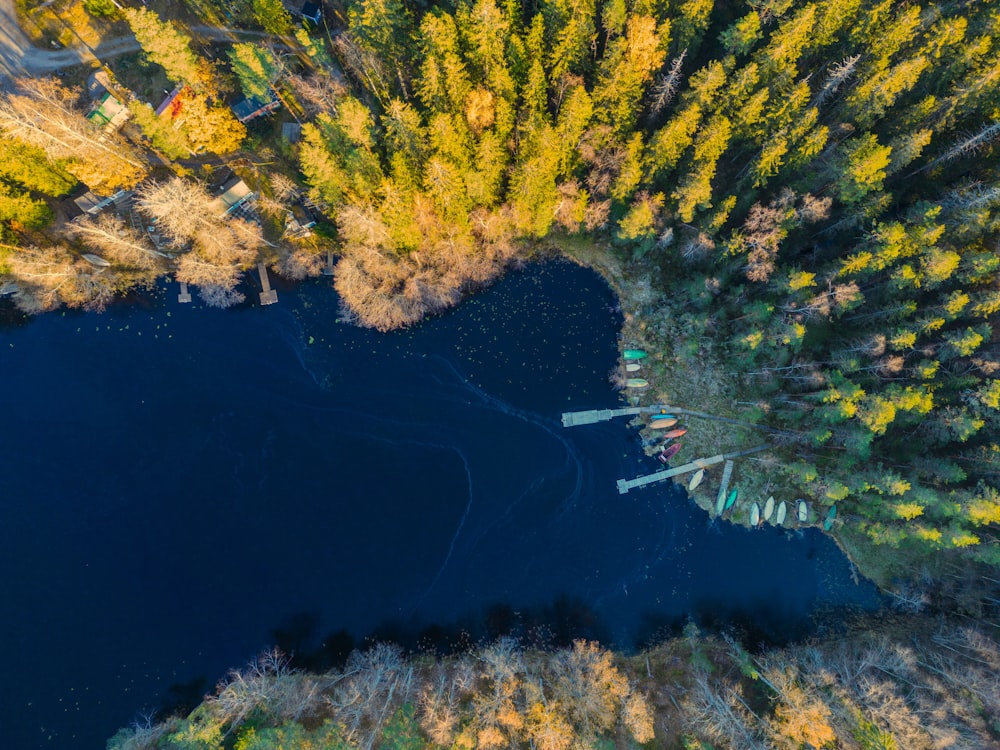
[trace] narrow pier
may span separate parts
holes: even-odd
[[[269,305],[277,302],[277,293],[270,288],[269,279],[265,263],[261,262],[257,265],[260,278],[262,289],[259,296],[261,305]]]
[[[722,507],[721,503],[722,503],[727,491],[731,477],[733,468],[733,462],[729,459],[725,464],[720,488],[717,496],[716,505],[717,509]]]
[[[625,494],[630,490],[677,476],[745,455],[765,450],[770,446],[762,445],[750,449],[733,453],[716,455],[711,457],[699,459],[685,464],[652,474],[629,480],[623,479],[616,480],[619,494]]]
[[[328,250],[326,258],[326,265],[322,267],[321,272],[323,275],[332,276],[334,273],[333,254],[333,250]]]
[[[653,406],[636,407],[568,412],[562,414],[562,423],[564,427],[576,426],[607,421],[620,416],[633,416],[641,414],[651,414],[663,412],[678,413],[688,413],[683,410],[679,410],[664,406],[653,405]]]
[[[186,282],[180,282],[180,292],[178,295],[178,303],[189,303],[192,301],[192,297],[188,289],[188,286]]]

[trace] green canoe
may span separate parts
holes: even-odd
[[[644,350],[638,349],[626,349],[623,353],[623,358],[626,360],[637,360],[645,358],[647,354]]]
[[[737,499],[738,495],[738,488],[734,488],[730,493],[725,503],[725,509],[727,510],[733,507]]]
[[[824,530],[829,531],[832,527],[835,519],[837,515],[837,510],[835,505],[830,507],[826,518],[823,525],[824,526]]]
[[[646,388],[649,384],[647,380],[640,378],[629,378],[626,382],[626,387],[631,388]]]
[[[720,493],[717,498],[715,509],[717,516],[721,516],[724,510],[725,494]]]

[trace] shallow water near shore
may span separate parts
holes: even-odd
[[[6,745],[18,748],[96,748],[142,710],[197,699],[231,668],[276,642],[320,664],[373,632],[426,646],[508,632],[554,642],[584,636],[629,649],[692,618],[705,625],[740,627],[755,637],[782,640],[809,633],[817,611],[879,604],[873,585],[853,582],[850,565],[832,542],[816,532],[755,531],[711,521],[676,486],[660,485],[619,496],[614,482],[657,470],[624,420],[566,429],[559,423],[562,411],[618,406],[620,398],[607,379],[616,362],[619,319],[611,291],[595,273],[567,262],[545,262],[512,274],[451,312],[408,331],[383,335],[337,322],[337,299],[327,283],[317,282],[282,291],[277,306],[218,311],[176,303],[176,288],[158,291],[149,302],[100,314],[54,313],[0,332],[0,404],[5,422],[0,453],[0,635],[8,651],[0,699]]]

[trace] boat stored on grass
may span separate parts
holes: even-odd
[[[681,450],[681,443],[674,443],[663,450],[657,457],[664,465],[668,460],[674,456]]]
[[[806,502],[801,499],[796,500],[797,508],[797,515],[799,523],[806,523],[808,519],[808,506]]]
[[[644,350],[640,349],[626,349],[623,353],[623,358],[626,360],[639,360],[644,358],[648,355]]]
[[[769,496],[765,504],[763,513],[763,517],[765,521],[769,521],[773,513],[775,506],[775,501],[773,496]]]
[[[751,507],[749,516],[749,520],[750,524],[754,527],[758,526],[760,522],[760,508],[758,503],[754,502]]]
[[[669,439],[679,438],[688,432],[687,428],[678,428],[669,431],[663,435],[664,438]]]
[[[691,478],[688,484],[688,492],[692,491],[699,486],[705,475],[705,469],[699,469]]]
[[[647,380],[640,378],[630,378],[626,380],[626,387],[631,388],[646,388],[649,384]]]
[[[735,504],[738,497],[738,488],[732,488],[734,489],[730,492],[725,504],[725,509],[728,510],[732,508]]]
[[[785,501],[781,501],[777,506],[776,519],[776,525],[781,526],[784,524],[786,518],[787,508]]]
[[[641,365],[637,363],[628,363],[625,368],[627,372],[635,372],[641,370]]]
[[[662,417],[656,417],[651,421],[649,426],[653,429],[665,429],[670,428],[677,424],[678,421],[676,417],[668,416]]]
[[[836,505],[832,505],[829,510],[826,518],[823,524],[824,530],[829,531],[832,527],[837,515],[837,510]]]

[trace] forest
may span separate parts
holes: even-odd
[[[869,0],[722,2],[707,0],[558,0],[416,4],[393,0],[358,0],[306,22],[275,0],[188,0],[183,7],[126,7],[90,0],[80,11],[108,34],[133,33],[142,53],[101,61],[107,84],[129,111],[123,127],[89,117],[82,86],[58,77],[21,77],[0,100],[0,259],[5,291],[23,312],[45,311],[62,304],[96,309],[165,275],[196,286],[207,305],[237,305],[247,269],[262,261],[292,280],[328,271],[350,319],[383,330],[409,325],[448,307],[510,266],[549,247],[591,257],[612,276],[630,320],[625,333],[651,348],[676,383],[657,395],[681,392],[714,371],[715,411],[770,427],[768,487],[813,501],[819,513],[837,504],[840,538],[881,583],[950,554],[986,566],[999,566],[1000,368],[996,324],[1000,310],[1000,160],[1000,10],[988,2],[919,3]],[[251,184],[256,200],[239,214],[221,213],[208,185],[225,164]],[[100,196],[125,196],[111,209],[69,220],[59,199],[82,185]],[[228,105],[241,94],[250,102],[273,102],[282,114],[242,123]],[[288,233],[290,216],[307,208],[319,221],[309,233]],[[247,41],[210,35],[223,21],[248,31]],[[299,143],[277,135],[282,120],[301,126]],[[156,111],[151,81],[174,94]],[[873,544],[892,552],[865,556]]]
[[[871,628],[872,623],[856,623],[850,635],[830,633],[804,647],[772,648],[750,654],[732,636],[706,636],[690,625],[683,635],[629,657],[614,654],[589,641],[578,640],[559,648],[534,649],[509,636],[447,657],[405,653],[398,647],[382,643],[351,652],[343,666],[317,674],[294,669],[288,656],[277,650],[263,653],[244,668],[231,671],[204,701],[185,716],[139,722],[118,732],[108,743],[108,750],[184,750],[308,748],[420,750],[529,747],[538,750],[603,749],[648,747],[690,750],[836,747],[857,750],[929,750],[933,748],[983,748],[995,746],[1000,732],[1000,651],[995,641],[975,627],[899,613]]]
[[[820,516],[837,506],[836,536],[866,573],[913,607],[942,606],[975,620],[995,612],[1000,517],[1000,10],[995,3],[876,0],[495,0],[330,2],[312,19],[276,0],[117,3],[113,0],[18,1],[25,31],[38,46],[87,44],[94,64],[52,75],[25,71],[0,94],[0,295],[25,315],[67,306],[97,311],[167,277],[196,287],[204,304],[224,307],[244,302],[249,270],[261,262],[291,281],[328,272],[350,320],[382,331],[407,326],[448,308],[513,265],[553,249],[601,269],[619,293],[626,316],[623,344],[644,346],[664,379],[645,395],[753,423],[765,429],[771,449],[746,480],[761,490],[808,498]],[[275,652],[232,674],[189,716],[122,730],[112,748],[415,747],[719,747],[980,748],[998,742],[997,646],[976,625],[900,617],[800,647],[749,654],[734,641],[692,633],[626,659],[585,641],[542,654],[506,639],[442,661],[380,646],[352,655],[341,671],[307,676]],[[248,185],[253,199],[232,213],[217,201],[228,169]],[[127,113],[104,117],[106,100],[92,100],[93,77]],[[86,190],[104,207],[78,215],[68,206]],[[238,101],[275,112],[244,121],[231,106]],[[718,449],[715,434],[688,439],[692,448]],[[125,37],[142,49],[130,52],[102,43]]]

